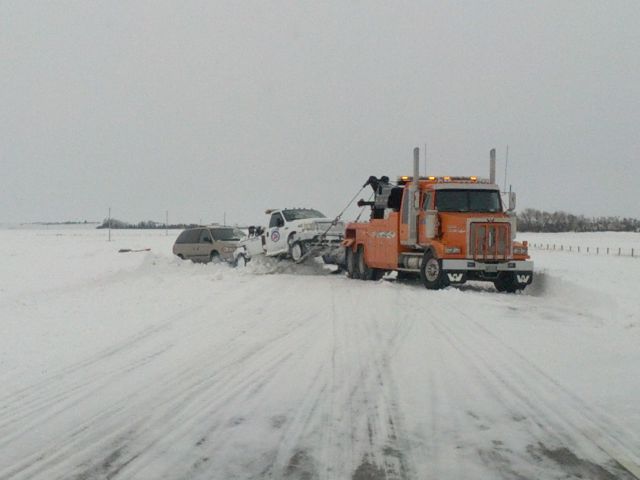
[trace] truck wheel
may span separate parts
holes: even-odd
[[[289,251],[291,257],[294,262],[298,263],[303,260],[304,256],[306,252],[306,248],[304,244],[299,241],[296,241],[291,244]]]
[[[497,291],[500,292],[514,293],[521,289],[517,284],[514,277],[513,273],[508,272],[500,274],[496,280],[494,281],[494,285]]]
[[[385,270],[376,268],[372,268],[372,280],[377,281],[381,280],[385,273]]]
[[[364,256],[364,245],[359,245],[356,256],[357,262],[356,261],[357,268],[359,275],[360,280],[373,280],[373,271],[366,263]]]
[[[221,259],[219,253],[216,251],[212,251],[210,254],[209,261],[212,263],[220,263],[221,261]]]
[[[420,268],[420,277],[424,285],[428,289],[435,290],[440,289],[446,286],[445,275],[441,267],[441,261],[434,255],[432,251],[426,251],[423,257]]]
[[[351,247],[346,247],[345,258],[346,267],[347,271],[347,274],[349,278],[357,279],[359,277],[357,268],[356,263],[356,255]]]
[[[238,255],[235,261],[234,266],[237,268],[242,268],[246,267],[247,260],[244,254],[239,254],[241,255]]]

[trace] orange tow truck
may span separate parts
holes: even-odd
[[[427,289],[439,289],[451,284],[462,284],[469,280],[493,282],[497,290],[513,293],[523,289],[533,281],[533,262],[529,260],[527,242],[516,242],[515,193],[508,192],[508,207],[505,212],[499,187],[495,182],[495,150],[491,150],[490,180],[475,177],[419,177],[419,148],[414,150],[414,175],[400,177],[394,186],[387,177],[370,177],[366,183],[375,191],[373,201],[360,200],[357,205],[372,207],[369,221],[347,223],[342,244],[345,249],[345,262],[348,276],[365,280],[380,279],[387,271],[397,271],[399,276],[419,276]]]

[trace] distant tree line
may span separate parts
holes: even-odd
[[[626,217],[622,218],[610,216],[604,217],[586,217],[582,215],[574,215],[563,211],[549,212],[528,208],[517,214],[518,224],[518,231],[527,232],[599,232],[603,231],[640,232],[640,220]],[[135,223],[130,223],[111,218],[111,229],[178,229],[193,228],[199,226],[198,224],[171,224],[167,226],[163,223],[148,220]],[[95,228],[102,229],[109,228],[109,219],[104,219],[102,223]]]
[[[640,220],[631,218],[609,217],[586,217],[583,215],[575,215],[560,211],[552,212],[552,213],[529,208],[517,214],[518,224],[518,230],[525,232],[594,232],[609,231],[640,232]]]
[[[129,223],[113,218],[109,219],[104,219],[102,223],[95,228],[100,229],[110,228],[115,229],[163,229],[167,228],[172,229],[181,229],[197,227],[199,224],[169,224],[168,226],[162,223],[149,220],[136,223]]]
[[[77,225],[92,224],[96,224],[99,222],[92,222],[85,220],[83,221],[72,221],[50,222],[32,222],[29,224],[36,225]]]

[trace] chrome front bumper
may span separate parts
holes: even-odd
[[[442,262],[442,269],[446,271],[480,271],[489,273],[493,272],[512,271],[524,271],[529,272],[533,271],[533,261],[509,261],[501,263],[487,263],[463,259],[458,260],[444,259]]]

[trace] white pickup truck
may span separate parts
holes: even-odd
[[[246,260],[261,253],[267,256],[278,256],[290,258],[295,262],[300,262],[308,256],[322,256],[326,262],[339,264],[343,263],[344,254],[340,244],[344,236],[344,223],[330,219],[315,209],[298,208],[276,209],[267,210],[266,214],[270,216],[268,228],[242,242],[237,255],[245,255]]]

